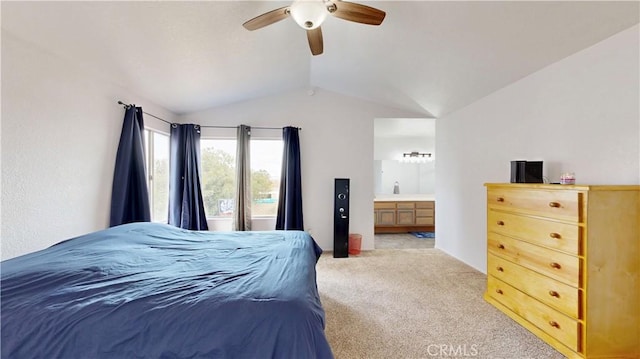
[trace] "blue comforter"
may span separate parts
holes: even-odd
[[[43,250],[1,262],[1,358],[331,358],[332,354],[324,334],[324,315],[316,285],[315,264],[322,251],[307,233],[299,231],[243,232],[198,232],[184,230],[161,224],[135,223],[111,228],[65,241]]]

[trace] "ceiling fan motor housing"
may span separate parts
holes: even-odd
[[[384,19],[386,14],[385,12],[365,5],[346,1],[330,0],[294,0],[291,5],[272,10],[247,21],[242,25],[247,29],[252,31],[285,19],[291,16],[298,25],[306,30],[309,46],[313,56],[319,55],[323,53],[323,43],[322,32],[320,26],[329,14],[335,17],[345,20],[363,24],[374,25],[380,25]]]

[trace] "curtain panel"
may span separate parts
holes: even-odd
[[[302,197],[301,174],[299,132],[298,127],[283,127],[283,154],[281,178],[276,224],[276,230],[303,230],[303,218]]]
[[[192,230],[208,230],[200,181],[200,126],[192,124],[172,124],[170,136],[170,172],[169,195],[169,224],[182,228]]]
[[[143,112],[141,107],[127,106],[125,112],[122,130],[117,152],[114,172],[110,213],[110,227],[133,222],[149,222],[151,216],[145,164],[144,143],[143,130],[144,132]]]
[[[235,208],[233,220],[233,230],[238,231],[247,231],[251,230],[251,182],[250,159],[250,146],[251,126],[242,125],[237,128],[236,163],[236,180],[235,203]]]

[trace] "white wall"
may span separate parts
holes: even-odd
[[[436,171],[438,213],[436,223],[438,230],[437,247],[482,271],[486,271],[486,202],[484,182],[509,182],[509,161],[516,159],[541,159],[545,161],[544,174],[552,181],[557,181],[561,172],[568,170],[574,171],[579,184],[640,184],[640,152],[639,27],[635,26],[606,40],[547,67],[465,108],[436,121],[437,130],[436,149],[438,156]]]
[[[113,171],[124,111],[116,102],[120,100],[142,106],[144,111],[172,120],[172,114],[135,95],[131,91],[84,67],[41,50],[3,31],[2,36],[2,180],[1,257],[5,259],[44,248],[65,239],[108,227]],[[161,129],[164,124],[147,116],[145,122]]]
[[[317,88],[314,95],[309,95],[307,90],[296,91],[217,108],[180,117],[180,122],[210,125],[236,126],[240,124],[265,127],[297,126],[303,128],[300,133],[301,151],[304,226],[324,250],[333,250],[333,195],[335,178],[350,178],[351,191],[350,206],[350,232],[363,234],[362,250],[374,249],[373,226],[373,124],[376,117],[417,117],[421,116],[334,93]]]

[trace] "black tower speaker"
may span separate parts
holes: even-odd
[[[333,258],[343,258],[348,257],[349,223],[349,179],[341,178],[335,178],[334,205],[334,245]]]

